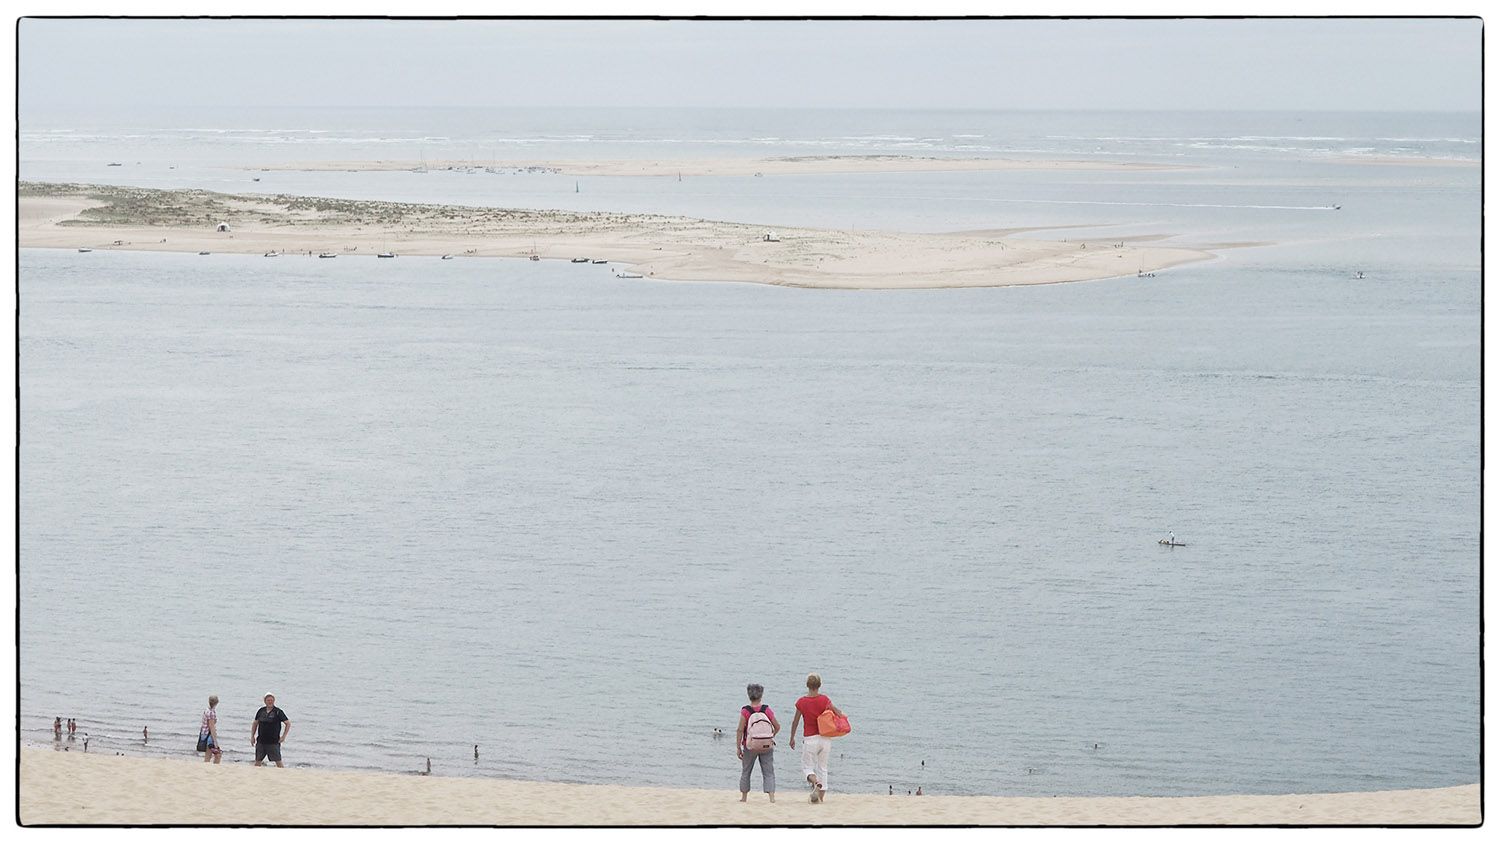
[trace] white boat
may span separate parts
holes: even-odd
[[[617,277],[628,279],[639,279],[645,277],[640,273],[622,272],[617,274]]]
[[[382,252],[377,254],[377,258],[392,258],[396,257],[395,253],[391,252]]]
[[[576,257],[571,259],[571,263],[589,263],[590,259],[586,257]]]
[[[277,257],[279,253],[273,251],[269,251],[264,253],[263,257]]]
[[[593,264],[605,264],[609,262],[605,259],[594,259],[590,262]]]
[[[326,252],[322,252],[317,256],[320,258],[335,258],[338,256],[334,253]]]
[[[77,251],[80,253],[87,253],[93,251],[92,249],[88,248],[79,248]]]
[[[454,256],[450,254],[445,254],[441,256],[441,260],[451,260]]]

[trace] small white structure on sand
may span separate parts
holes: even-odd
[[[780,239],[776,232],[769,231],[764,234],[763,239],[764,242],[779,242]]]
[[[215,228],[215,232],[229,232],[231,227],[226,223],[222,222],[217,224]]]

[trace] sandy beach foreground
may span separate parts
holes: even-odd
[[[23,748],[20,761],[19,807],[22,824],[577,825],[786,825],[809,824],[880,825],[1272,825],[1401,825],[1476,824],[1480,821],[1478,784],[1437,789],[1338,794],[1148,798],[901,797],[831,794],[827,803],[812,806],[798,790],[783,792],[775,805],[754,791],[748,804],[739,804],[732,770],[726,769],[724,790],[699,790],[529,782],[507,780],[294,769],[254,768],[246,764],[206,765],[199,761],[138,758]]]
[[[281,261],[321,254],[359,259],[387,250],[403,257],[537,257],[542,260],[601,259],[643,276],[676,281],[732,281],[815,288],[882,289],[985,287],[1042,284],[1134,276],[1215,257],[1206,249],[1160,246],[1153,237],[1113,238],[1107,235],[1073,242],[1015,237],[1013,231],[936,234],[778,227],[651,214],[487,208],[274,195],[234,195],[195,190],[165,190],[118,186],[22,183],[19,192],[19,245],[24,247],[260,254],[275,252]]]

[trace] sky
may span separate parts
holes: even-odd
[[[676,21],[31,20],[19,22],[18,96],[23,119],[28,110],[192,106],[587,106],[835,108],[1478,111],[1481,104],[1481,23],[1478,19],[1026,20],[862,21]]]

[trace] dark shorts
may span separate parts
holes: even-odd
[[[267,759],[272,762],[282,762],[279,742],[269,743],[257,742],[255,746],[255,762],[261,762]]]

